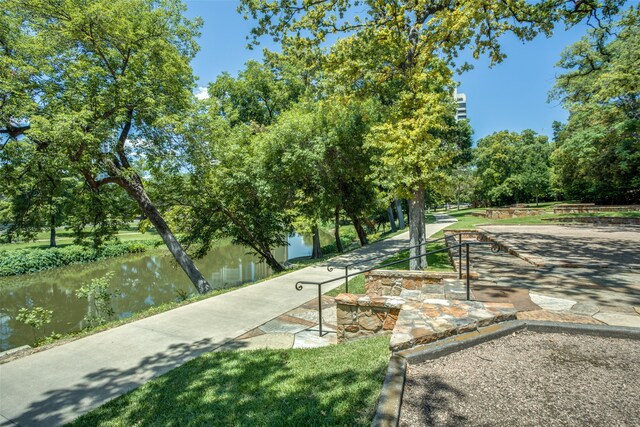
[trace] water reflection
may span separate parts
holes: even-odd
[[[113,289],[118,289],[122,292],[112,303],[117,317],[124,318],[151,306],[175,300],[179,292],[191,293],[193,288],[186,276],[166,250],[158,249],[148,253],[114,258],[84,265],[75,265],[28,275],[0,278],[0,351],[33,343],[33,332],[31,327],[15,320],[20,307],[40,306],[54,311],[52,322],[46,326],[45,332],[67,333],[79,329],[83,318],[89,310],[88,301],[76,298],[75,291],[82,285],[111,271],[115,274],[111,282]],[[230,244],[214,248],[202,259],[195,262],[211,285],[216,289],[228,287],[259,280],[273,273],[267,265],[248,253],[246,248]],[[279,262],[311,254],[311,236],[294,235],[289,238],[289,247],[278,248],[274,253]],[[327,241],[331,236],[325,235],[322,240]]]

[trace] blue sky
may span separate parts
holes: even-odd
[[[511,37],[504,37],[504,50],[508,58],[501,64],[489,69],[488,61],[482,59],[474,63],[475,69],[456,77],[461,84],[459,91],[467,94],[468,115],[475,132],[474,139],[479,139],[495,131],[504,130],[520,131],[529,128],[548,136],[552,136],[552,121],[557,120],[564,121],[567,117],[566,111],[555,101],[547,103],[548,91],[552,88],[556,75],[562,71],[554,67],[564,47],[578,40],[586,31],[586,26],[579,26],[568,31],[558,28],[552,38],[537,37],[534,41],[523,44]],[[201,49],[192,64],[201,86],[205,86],[225,70],[233,75],[243,68],[244,63],[252,59],[261,60],[263,47],[276,48],[266,37],[257,49],[251,50],[246,49],[246,37],[253,25],[236,12],[237,1],[227,0],[187,0],[187,17],[201,16],[204,22],[199,42]]]

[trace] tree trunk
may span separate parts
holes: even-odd
[[[398,223],[398,228],[400,229],[404,229],[405,227],[404,219],[403,215],[402,206],[400,201],[396,199],[395,201],[395,205],[397,213]]]
[[[424,212],[425,206],[424,189],[421,185],[414,193],[412,198],[409,202],[409,222],[410,246],[415,246],[425,242],[425,235]],[[410,260],[410,270],[422,270],[427,267],[426,256],[419,256],[425,254],[425,245],[421,245],[410,249],[410,257],[417,257]]]
[[[51,215],[50,222],[50,247],[56,247],[56,226],[55,215]]]
[[[211,287],[177,240],[155,206],[149,198],[145,190],[139,177],[136,175],[128,179],[122,179],[120,184],[135,201],[153,225],[176,260],[192,282],[200,294],[202,294],[212,291]]]
[[[387,209],[387,212],[390,225],[391,229],[391,232],[396,232],[397,230],[393,213],[393,210],[390,205]]]
[[[335,215],[334,234],[336,245],[337,251],[340,253],[344,252],[344,249],[341,241],[340,234],[340,227],[339,223],[340,217],[340,210],[339,206],[336,206],[335,211]]]
[[[360,243],[361,246],[365,246],[368,245],[368,241],[366,232],[357,216],[353,215],[354,216],[350,216],[350,218],[353,224],[358,236]]]
[[[322,257],[322,253],[321,249],[319,233],[318,227],[316,224],[313,228],[313,240],[312,255],[312,259],[317,259]]]
[[[270,250],[266,250],[264,251],[260,251],[258,252],[259,254],[274,272],[277,273],[281,272],[285,270],[285,268],[275,257]]]

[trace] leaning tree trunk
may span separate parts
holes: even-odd
[[[339,225],[340,217],[340,210],[339,206],[336,206],[335,211],[334,238],[335,236],[336,248],[339,253],[340,253],[344,252],[344,248],[341,241],[340,234],[340,223]]]
[[[277,273],[284,271],[285,267],[278,261],[270,250],[258,251],[259,254],[274,272]]]
[[[391,229],[391,232],[396,232],[397,230],[394,217],[393,214],[393,210],[390,205],[387,209],[387,212],[390,225]]]
[[[127,179],[122,179],[120,184],[135,201],[155,228],[157,232],[162,238],[167,247],[194,285],[199,293],[202,294],[212,291],[211,287],[171,231],[169,227],[153,203],[148,196],[139,177],[136,175]]]
[[[420,256],[425,254],[425,247],[421,243],[425,243],[425,225],[424,221],[425,211],[425,204],[424,189],[421,185],[414,193],[412,198],[409,202],[409,224],[410,246],[421,245],[410,249],[410,255],[413,259],[410,260],[410,270],[424,270],[427,266],[426,256]]]
[[[312,259],[317,259],[322,257],[322,252],[321,248],[320,241],[318,226],[314,224],[313,231],[313,236],[312,255]]]
[[[353,224],[359,239],[360,243],[361,246],[365,246],[368,245],[367,233],[366,232],[363,227],[361,222],[357,216],[355,215],[351,215],[350,218]]]
[[[404,219],[403,215],[402,206],[400,201],[396,199],[395,201],[395,205],[397,213],[398,223],[398,228],[400,229],[404,229],[405,227]]]

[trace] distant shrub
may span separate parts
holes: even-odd
[[[79,245],[73,245],[57,248],[41,249],[37,248],[10,250],[0,250],[0,276],[17,275],[36,272],[78,263],[88,263],[106,258],[128,254],[145,252],[147,248],[155,246],[155,241],[129,241],[109,243],[99,248],[87,247]]]

